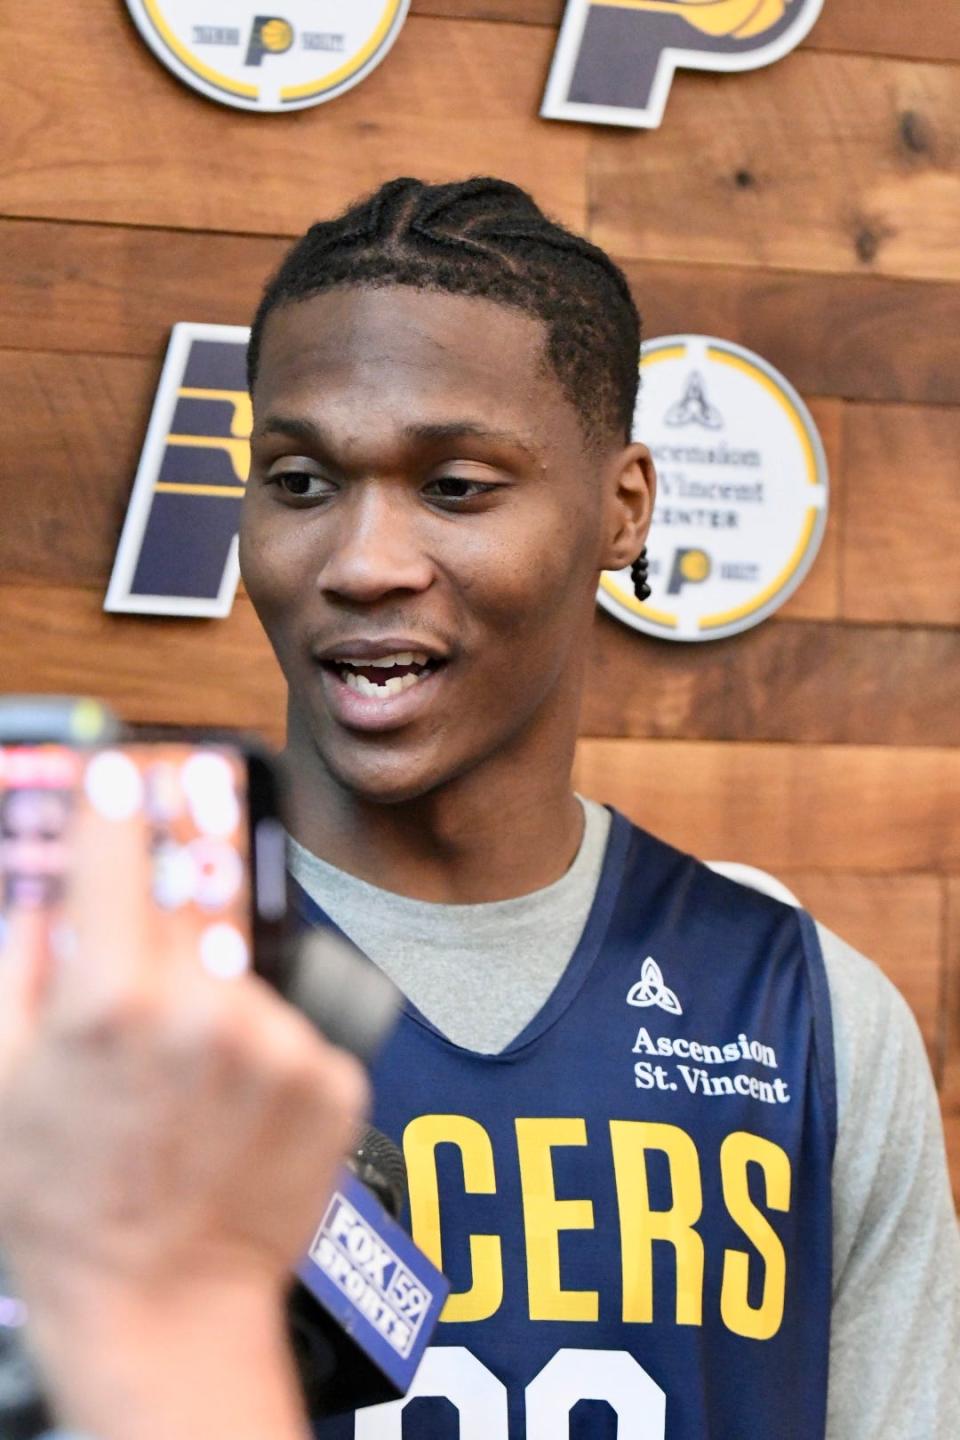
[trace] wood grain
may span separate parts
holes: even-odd
[[[941,1096],[945,1110],[957,1113],[957,1138],[960,1142],[960,878],[955,876],[948,879],[946,886],[945,914],[943,1012],[944,1048],[944,1071]],[[957,1158],[960,1162],[960,1144],[958,1144]]]
[[[92,591],[67,587],[18,585],[0,589],[0,668],[4,690],[92,694],[113,705],[124,719],[161,723],[222,725],[256,729],[278,744],[283,732],[286,689],[250,602],[241,594],[228,620],[185,620],[104,614],[101,596]]]
[[[679,739],[784,741],[797,743],[926,746],[955,744],[960,706],[960,634],[958,630],[834,625],[785,620],[763,625],[721,642],[679,645],[636,633],[606,615],[599,614],[590,659],[581,730],[585,736]],[[908,703],[908,696],[924,696],[923,704]]]
[[[0,271],[6,279],[0,294],[0,348],[133,355],[155,358],[163,354],[173,322],[183,320],[228,324],[249,324],[267,276],[277,267],[290,242],[285,239],[86,224],[10,219],[0,222]]]
[[[633,261],[624,261],[649,336],[688,331],[719,334],[758,351],[787,374],[805,395],[960,405],[960,367],[944,362],[939,338],[960,331],[960,286],[871,276],[835,276],[717,266]],[[290,241],[259,236],[10,219],[0,222],[0,271],[6,279],[0,298],[0,347],[156,356],[175,318],[239,324],[248,323],[266,276],[277,266]]]
[[[735,264],[848,274],[875,273],[937,280],[960,279],[960,67],[796,50],[777,65],[735,76],[678,73],[660,130],[642,133],[595,127],[590,152],[591,237],[603,247],[622,257]]]
[[[585,222],[585,127],[547,124],[536,116],[554,37],[549,29],[411,17],[388,57],[361,85],[327,105],[283,115],[256,115],[211,103],[176,80],[144,46],[122,6],[110,0],[58,0],[56,22],[24,27],[9,6],[0,13],[0,50],[18,59],[0,75],[0,127],[5,138],[0,164],[0,192],[4,213],[210,230],[292,235],[393,175],[415,173],[431,180],[496,172],[536,190],[546,207],[576,226]]]
[[[412,0],[411,13],[446,17],[463,20],[485,20],[544,25],[558,27],[561,20],[566,0]]]
[[[863,873],[960,869],[960,830],[956,819],[960,802],[960,749],[584,739],[579,743],[575,774],[577,785],[589,796],[617,806],[631,818],[680,847],[706,857],[751,863],[772,871],[827,869]]]
[[[848,618],[956,625],[960,620],[960,575],[956,539],[960,529],[960,409],[854,406],[848,408],[844,421],[844,447],[846,471],[844,532],[848,540],[842,555],[842,614]],[[918,703],[927,703],[928,695],[917,696]]]
[[[0,411],[0,570],[6,588],[18,582],[92,586],[104,592],[124,516],[160,369],[161,354],[154,361],[106,356],[79,356],[0,351],[0,387],[5,399]]]
[[[813,49],[837,50],[943,61],[960,59],[960,9],[953,0],[924,0],[922,12],[900,0],[875,0],[872,4],[857,0],[826,0],[820,16],[804,44]]]
[[[942,1075],[942,990],[944,978],[944,881],[933,875],[892,875],[832,874],[822,871],[806,871],[779,875],[817,919],[879,965],[906,998],[918,1020],[935,1076]]]
[[[960,331],[960,285],[902,280],[876,275],[829,275],[763,268],[625,260],[623,264],[643,318],[645,333],[650,336],[687,332],[717,334],[756,350],[785,373],[803,394],[863,400],[960,404],[960,368],[949,361],[949,337]]]
[[[948,1163],[949,1164],[955,1205],[960,1213],[960,1113],[948,1113],[944,1118],[944,1124]]]
[[[922,18],[902,0],[875,0],[871,5],[859,0],[828,0],[812,31],[801,44],[807,48],[936,60],[960,60],[960,12],[954,0],[924,0]],[[566,0],[413,0],[411,11],[415,13],[463,19],[482,19],[559,26]]]

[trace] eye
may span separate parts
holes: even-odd
[[[317,500],[334,493],[337,487],[324,476],[287,462],[286,468],[279,468],[272,471],[267,475],[267,483],[276,486],[283,496],[296,500]]]
[[[497,489],[496,485],[455,475],[444,475],[427,482],[423,493],[431,499],[450,502],[464,502],[478,497]]]

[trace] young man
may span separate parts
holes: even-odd
[[[250,342],[254,434],[241,540],[242,574],[289,683],[289,758],[296,785],[292,864],[306,923],[333,922],[401,984],[410,1006],[375,1073],[375,1122],[405,1144],[414,1235],[452,1277],[453,1294],[410,1401],[321,1426],[330,1439],[607,1437],[615,1432],[639,1440],[946,1439],[960,1430],[955,1359],[960,1332],[960,1265],[935,1098],[917,1030],[902,1000],[869,963],[794,909],[731,883],[571,791],[570,774],[598,574],[637,562],[650,521],[656,479],[647,449],[631,441],[640,326],[624,277],[601,251],[546,220],[527,195],[496,179],[433,187],[400,179],[301,239],[265,292]]]

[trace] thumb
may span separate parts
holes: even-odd
[[[33,1028],[51,971],[50,912],[39,907],[13,906],[0,920],[0,1080],[5,1073],[7,1061],[16,1053],[23,1039]]]

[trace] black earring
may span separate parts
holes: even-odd
[[[646,545],[633,563],[631,567],[631,576],[636,597],[641,602],[646,601],[652,593],[648,580],[649,562]]]

